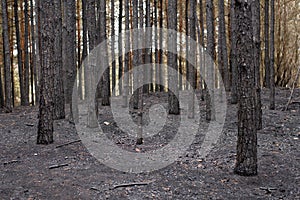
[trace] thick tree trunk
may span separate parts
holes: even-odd
[[[15,78],[14,59],[14,35],[15,33],[13,29],[14,19],[14,12],[8,12],[8,26],[10,49],[11,68],[11,74],[12,98],[12,107],[15,107],[15,103],[16,91],[14,76]],[[8,3],[7,7],[10,6],[12,5],[10,4],[14,2],[9,2],[11,3]],[[3,60],[2,63],[4,63]],[[4,99],[3,102],[4,104]]]
[[[270,23],[271,21],[270,30],[270,109],[273,110],[275,109],[275,75],[274,70],[275,72],[274,65],[274,55],[275,51],[274,46],[275,41],[274,40],[274,35],[275,17],[275,13],[274,4],[275,4],[274,0],[271,0],[271,16]]]
[[[191,39],[195,40],[196,42],[196,2],[193,0],[189,0],[190,9],[189,16],[189,31]],[[190,65],[189,74],[189,78],[190,78],[189,82],[192,88],[190,89],[192,90],[196,89],[196,84],[195,80],[196,76],[196,69],[195,71],[196,66],[194,66]],[[190,118],[194,118],[195,113],[194,112],[194,92],[192,92],[189,100],[188,113],[188,117]],[[189,47],[189,51],[190,55],[189,54],[190,59],[196,63],[196,51],[195,45],[191,44]]]
[[[218,62],[222,77],[224,86],[226,91],[230,91],[229,75],[228,68],[228,58],[227,49],[226,36],[225,21],[224,4],[224,0],[219,0],[219,24],[218,43],[218,58],[219,62]]]
[[[179,103],[179,98],[178,100],[179,95],[178,86],[178,74],[177,53],[176,48],[177,50],[177,34],[176,34],[169,32],[168,35],[168,49],[170,49],[174,51],[172,52],[168,52],[168,62],[167,62],[169,67],[175,69],[173,70],[168,72],[168,89],[169,97],[168,95],[169,114],[173,114],[177,115],[180,114]],[[168,25],[168,29],[170,30],[177,31],[177,0],[168,0],[168,9],[167,7],[168,14],[167,19]]]
[[[158,67],[158,76],[159,86],[160,84],[159,90],[160,92],[164,91],[164,85],[162,64],[163,64],[163,31],[163,0],[160,0],[159,20],[159,25],[160,29],[159,36],[159,49],[160,47],[159,54],[159,63],[160,65]]]
[[[107,47],[107,41],[106,43],[107,38],[106,29],[106,1],[101,1],[103,0],[100,1],[99,10],[100,8],[99,23],[98,25],[100,28],[99,43],[105,42],[105,46]],[[104,72],[103,77],[103,86],[101,87],[102,91],[102,105],[105,106],[109,106],[110,104],[110,76],[109,69],[108,69]],[[107,49],[106,47],[104,54],[105,55],[107,55],[103,57],[106,58],[102,61],[100,62],[103,62],[103,66],[108,66],[108,54]]]
[[[138,28],[138,0],[134,0],[132,1],[133,5],[133,29],[137,30]],[[139,64],[139,50],[133,50],[133,68],[136,68]],[[139,100],[138,89],[137,91],[133,91],[133,107],[134,109],[138,109],[138,104]],[[138,38],[139,36],[137,35],[138,33],[134,31],[133,34],[132,42],[133,46],[133,49],[137,49],[138,45]],[[133,88],[137,88],[138,80],[138,74],[136,70],[135,70],[133,74]]]
[[[3,39],[4,59],[4,73],[5,93],[5,104],[4,104],[6,112],[11,112],[12,110],[12,102],[11,95],[12,97],[11,91],[12,93],[11,82],[11,68],[10,64],[11,60],[10,55],[10,47],[9,40],[8,25],[7,6],[7,2],[6,0],[2,0],[2,29]]]
[[[270,88],[270,63],[269,40],[269,0],[265,0],[265,28],[264,32],[265,40],[265,60],[264,58],[265,66],[265,86],[268,88]]]
[[[66,104],[71,104],[74,81],[76,76],[76,9],[75,0],[64,0],[63,3],[63,21],[62,42],[63,46],[62,47],[63,56],[62,57],[64,69],[64,80],[65,100]]]
[[[112,68],[112,76],[111,74],[112,82],[112,88],[114,93],[112,93],[112,95],[116,95],[116,58],[115,47],[116,49],[115,40],[115,4],[114,2],[116,1],[111,1],[111,28],[111,52],[112,64],[111,62]]]
[[[53,65],[54,81],[54,94],[53,98],[54,98],[53,118],[54,120],[63,119],[65,118],[65,107],[64,86],[63,82],[62,53],[62,10],[61,1],[59,0],[53,0],[56,11],[55,25],[54,28],[55,39],[54,44],[54,54],[52,55],[54,59]]]
[[[48,144],[53,143],[53,77],[54,73],[53,72],[54,64],[52,55],[54,54],[55,46],[55,23],[59,16],[56,15],[55,2],[52,0],[41,0],[40,3],[40,7],[39,9],[43,8],[43,12],[40,12],[40,21],[41,31],[40,29],[41,37],[41,46],[43,47],[41,53],[41,66],[40,93],[39,116],[38,129],[37,144]]]
[[[230,42],[230,57],[231,77],[231,103],[233,104],[237,104],[237,90],[238,78],[236,54],[237,51],[236,46],[236,31],[237,25],[236,27],[235,8],[235,0],[231,0],[230,5],[230,33],[231,37]]]
[[[25,23],[24,40],[24,73],[25,71],[24,78],[24,90],[25,88],[24,95],[24,102],[27,107],[29,104],[29,67],[30,69],[29,62],[29,53],[28,49],[29,37],[29,28],[28,11],[28,0],[25,0],[24,3],[24,17]]]
[[[159,83],[160,78],[159,63],[159,45],[158,28],[158,0],[154,0],[154,32],[155,50],[155,78],[156,82],[155,91],[159,91],[160,86]]]
[[[234,171],[238,174],[248,176],[257,174],[257,138],[254,114],[256,113],[254,108],[255,102],[254,92],[255,88],[254,67],[254,54],[253,50],[254,46],[253,41],[252,13],[251,12],[251,3],[244,0],[236,1],[235,7],[237,28],[236,32],[237,34],[237,50],[237,58],[239,79],[238,94],[238,131],[237,154],[236,166]]]
[[[204,17],[203,2],[204,1],[200,0],[199,4],[200,16],[200,22],[199,20],[200,25],[201,35],[201,40],[199,37],[199,40],[201,44],[202,48],[200,47],[199,51],[200,55],[200,75],[201,93],[201,100],[204,101],[205,99],[205,91],[204,87],[205,73],[205,62],[204,45]]]
[[[185,57],[186,61],[185,63],[186,67],[186,89],[190,89],[188,88],[187,88],[189,80],[190,80],[189,77],[189,68],[190,68],[188,60],[189,58],[189,44],[188,37],[190,33],[189,32],[189,14],[188,10],[189,6],[189,0],[186,0],[185,2],[186,6],[184,7],[186,7],[185,12],[185,21],[186,27],[185,25],[186,31],[186,39],[185,37],[186,41],[186,47],[185,45],[186,49],[185,48],[186,55],[186,59]]]
[[[207,33],[207,52],[210,57],[210,59],[205,61],[207,62],[206,69],[207,74],[206,75],[206,80],[205,80],[207,85],[206,92],[206,121],[215,120],[214,96],[214,83],[215,85],[214,76],[215,78],[214,69],[214,63],[213,63],[215,55],[215,51],[214,32],[214,12],[213,1],[206,1],[206,13]]]
[[[81,15],[80,15],[81,13],[80,0],[77,0],[76,5],[76,9],[77,15],[76,13],[77,29],[77,61],[78,79],[78,95],[80,100],[84,99],[83,98],[83,72],[82,61],[83,57],[81,51]]]
[[[35,72],[34,70],[35,76],[35,94],[37,104],[39,102],[40,94],[39,90],[40,86],[40,53],[41,55],[40,48],[40,26],[39,9],[38,11],[40,2],[39,0],[35,0],[35,11],[36,15],[35,20],[35,33],[36,51],[36,55]]]
[[[252,23],[253,27],[254,53],[254,57],[255,59],[253,60],[255,69],[255,89],[256,87],[255,96],[255,119],[257,130],[263,129],[262,128],[262,116],[261,99],[261,95],[260,74],[260,67],[261,51],[261,47],[260,26],[260,4],[259,0],[256,0],[252,2]]]
[[[18,55],[17,53],[18,64],[19,80],[21,100],[21,105],[26,105],[25,94],[25,87],[23,76],[23,70],[22,57],[22,53],[20,35],[20,30],[18,12],[18,0],[14,0],[14,14],[15,20],[16,38],[17,49]]]
[[[1,67],[0,69],[0,108],[3,108],[4,104],[4,98],[3,91],[2,78]]]
[[[127,33],[127,35],[128,36],[124,38],[125,40],[125,48],[124,67],[124,73],[123,92],[123,107],[127,107],[128,105],[129,86],[129,73],[128,75],[129,67],[129,59],[130,53],[129,55],[130,48],[130,44],[129,33]],[[130,5],[129,4],[129,0],[125,0],[125,28],[126,32],[130,31],[129,30],[129,9]]]
[[[150,46],[152,42],[152,33],[148,31],[147,30],[145,37],[145,44],[147,48],[145,50],[145,64],[152,65],[152,57],[151,50]],[[146,12],[145,27],[148,28],[151,26],[150,21],[150,0],[146,0]],[[148,66],[145,70],[144,77],[145,81],[150,82],[152,77],[152,72]],[[150,88],[152,84],[148,84],[144,86],[144,93],[149,93],[149,92],[151,88]]]
[[[83,61],[86,59],[88,52],[87,42],[88,44],[87,35],[87,28],[88,24],[87,19],[87,7],[86,0],[82,0],[82,32],[83,44],[82,61]],[[88,66],[84,66],[80,66],[84,68],[84,99],[86,99],[88,92],[89,89],[88,84],[88,72],[87,70]],[[84,65],[84,62],[82,62],[83,63]]]
[[[32,64],[31,62],[32,68],[32,73],[31,73],[33,76],[34,92],[35,94],[33,98],[32,97],[33,104],[34,106],[37,102],[36,93],[38,93],[37,82],[37,75],[36,66],[37,68],[36,61],[36,50],[35,29],[34,21],[34,17],[33,10],[34,12],[33,0],[30,0],[30,7],[31,25],[31,33],[32,51]]]
[[[119,91],[119,95],[122,95],[122,90],[123,84],[122,80],[124,79],[122,77],[123,73],[123,50],[122,45],[123,39],[122,34],[123,16],[123,0],[119,0],[119,18],[118,16],[119,21],[119,25],[118,30],[119,34],[118,47],[119,56],[118,61],[119,66],[118,66],[119,71],[118,76],[119,74],[119,82],[118,87]]]

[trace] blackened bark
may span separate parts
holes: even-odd
[[[225,21],[224,4],[224,0],[219,0],[219,25],[218,44],[218,58],[219,62],[218,62],[222,77],[224,86],[226,91],[230,91],[229,75],[228,68],[228,58],[227,49],[226,36]]]
[[[3,89],[2,78],[1,69],[0,71],[0,108],[3,108],[4,104],[4,100]]]
[[[23,70],[22,57],[22,53],[20,37],[20,30],[18,12],[18,0],[14,0],[14,14],[15,20],[16,38],[17,49],[18,55],[17,54],[18,63],[19,81],[20,89],[21,101],[21,105],[26,105],[25,98],[25,92],[23,74]]]
[[[265,25],[264,33],[265,39],[265,60],[264,58],[265,66],[265,86],[268,88],[270,88],[270,60],[269,43],[269,38],[270,40],[269,33],[269,0],[265,0]]]
[[[118,26],[119,32],[118,48],[119,56],[118,60],[119,68],[119,82],[118,86],[119,90],[119,95],[121,95],[123,91],[122,90],[123,84],[122,80],[124,79],[122,78],[123,72],[123,51],[122,44],[123,40],[122,33],[123,15],[123,0],[119,0],[119,28]]]
[[[275,109],[275,77],[274,70],[275,72],[274,65],[274,47],[275,43],[274,39],[274,35],[275,17],[274,0],[271,0],[271,14],[270,23],[271,21],[270,30],[270,109],[273,110]]]
[[[33,9],[34,11],[33,0],[30,0],[30,12],[31,20],[30,18],[31,26],[31,33],[32,51],[32,63],[31,63],[33,72],[32,70],[34,88],[35,94],[33,98],[32,97],[33,105],[35,105],[36,104],[38,99],[35,97],[37,97],[36,93],[38,93],[37,78],[37,71],[36,66],[37,68],[36,57],[36,46],[35,33],[34,18]]]
[[[123,38],[125,39],[125,49],[124,66],[124,74],[123,91],[123,107],[127,107],[128,102],[129,88],[129,74],[127,73],[129,70],[129,58],[130,54],[129,53],[130,49],[130,45],[129,32],[128,34],[129,28],[129,9],[130,5],[129,4],[129,0],[125,0],[125,29],[127,33],[127,37]]]
[[[180,114],[179,103],[179,99],[176,97],[179,97],[178,84],[178,76],[177,49],[177,34],[174,34],[177,29],[177,0],[168,0],[168,9],[167,7],[168,15],[168,29],[174,31],[172,34],[169,30],[168,35],[168,49],[170,49],[174,51],[172,52],[168,51],[168,66],[174,70],[168,72],[168,90],[169,88],[168,94],[169,92],[168,100],[169,110],[169,114],[173,114],[177,115]]]
[[[151,65],[152,62],[151,61],[152,56],[151,53],[151,48],[150,48],[152,41],[152,34],[150,31],[146,31],[145,40],[146,45],[145,54],[145,62],[143,63]],[[147,28],[151,26],[150,21],[150,0],[146,0],[146,12],[145,27]],[[144,76],[145,81],[150,82],[152,77],[152,75],[151,77],[152,72],[148,66],[144,71],[145,71]],[[149,93],[150,87],[153,84],[148,84],[144,86],[144,93]]]
[[[138,28],[138,0],[134,0],[132,1],[133,7],[133,29],[137,30]],[[133,67],[137,67],[139,64],[139,52],[138,50],[134,50],[133,53]],[[138,109],[138,104],[139,100],[138,91],[134,91],[133,94],[133,107],[134,109]],[[133,45],[133,49],[137,49],[138,45],[138,36],[136,31],[133,31],[133,39],[132,41]],[[137,88],[138,80],[138,74],[136,70],[135,70],[133,74],[133,88]]]
[[[204,101],[205,99],[205,93],[204,84],[205,84],[203,80],[205,80],[205,62],[204,45],[204,17],[203,2],[204,1],[200,0],[199,4],[200,16],[199,22],[200,24],[201,35],[201,39],[199,38],[202,48],[200,47],[199,51],[200,53],[200,76],[201,92],[201,100]]]
[[[71,106],[73,88],[75,77],[76,79],[76,9],[75,0],[64,0],[63,3],[63,19],[62,44],[63,44],[62,48],[63,56],[62,56],[64,71],[64,88],[65,100],[66,104],[70,104]]]
[[[114,1],[111,0],[111,33],[111,50],[112,64],[111,62],[112,68],[112,90],[116,92],[116,65],[115,46],[116,48],[115,41],[116,43],[115,38],[115,6]],[[116,95],[116,93],[111,94],[114,95]]]
[[[35,83],[36,81],[35,88],[36,89],[35,92],[36,101],[38,104],[40,96],[39,90],[40,86],[39,80],[40,78],[40,42],[40,30],[39,7],[40,2],[39,0],[35,0],[35,11],[36,15],[35,20],[35,35],[36,49],[36,53],[35,58],[36,56],[35,71]]]
[[[55,17],[56,15],[55,4],[53,0],[41,0],[40,3],[40,7],[39,9],[43,8],[43,12],[40,12],[40,20],[41,46],[43,47],[41,50],[41,68],[40,91],[39,117],[38,127],[37,144],[48,144],[53,143],[53,74],[53,57],[55,46]]]
[[[100,30],[99,39],[99,43],[105,42],[105,44],[103,44],[107,47],[107,42],[106,43],[107,38],[106,29],[106,1],[101,1],[103,0],[100,1],[99,10],[100,8],[99,23]],[[105,106],[109,106],[110,104],[110,76],[109,69],[106,69],[103,75],[103,86],[101,87],[102,91],[102,105]],[[104,60],[100,62],[103,62],[103,66],[108,66],[108,56],[107,48],[106,48],[105,47],[105,52],[103,52],[104,56]]]
[[[159,90],[160,92],[164,91],[164,86],[163,88],[164,83],[163,76],[163,70],[161,66],[162,66],[163,62],[163,29],[163,0],[160,0],[159,20],[159,25],[160,29],[159,36],[159,49],[160,47],[159,54],[159,64],[162,64],[158,66],[158,76],[159,86],[160,84]]]
[[[87,28],[88,24],[87,19],[87,5],[86,0],[82,0],[82,32],[83,44],[82,61],[84,61],[86,58],[88,53],[87,40]],[[88,84],[88,71],[87,69],[88,67],[84,65],[85,66],[80,66],[84,68],[84,99],[86,99],[88,92],[89,89]],[[82,62],[83,65],[85,62]]]
[[[5,104],[4,104],[6,112],[11,112],[12,110],[12,97],[11,99],[12,94],[11,81],[11,68],[10,64],[11,60],[10,55],[10,45],[9,41],[8,24],[7,6],[7,2],[6,0],[2,0],[2,29],[3,39],[4,59],[4,73],[5,93]]]
[[[155,78],[156,82],[155,91],[159,91],[160,86],[159,83],[160,77],[159,72],[160,74],[159,67],[159,48],[158,50],[159,45],[158,28],[158,0],[154,0],[154,32],[155,50]]]
[[[254,62],[253,64],[254,54],[253,50],[254,46],[253,39],[253,31],[252,22],[251,3],[244,0],[238,0],[235,5],[237,32],[237,50],[237,59],[239,79],[238,94],[238,130],[237,153],[236,165],[234,170],[236,174],[248,176],[257,174],[257,131],[255,123],[255,116],[254,118],[255,111],[254,106],[255,102],[254,91],[255,93]]]
[[[54,94],[53,98],[54,103],[53,114],[53,118],[54,120],[63,119],[65,118],[65,107],[64,86],[63,81],[62,60],[62,12],[61,1],[59,0],[53,0],[54,5],[56,10],[56,16],[54,16],[53,20],[55,20],[54,23],[55,24],[53,28],[54,28],[55,39],[54,44],[54,54],[52,55],[54,60],[53,64],[54,82]]]
[[[237,90],[238,78],[237,69],[236,50],[237,52],[236,45],[236,27],[235,8],[235,0],[231,0],[230,5],[230,33],[231,37],[230,42],[230,58],[231,76],[231,104],[237,104]]]
[[[189,0],[190,9],[189,16],[189,33],[192,40],[196,41],[196,2],[193,0]],[[196,66],[194,66],[190,65],[189,72],[189,82],[191,86],[191,90],[196,89],[196,83],[195,81],[196,77],[196,69],[195,71]],[[189,100],[188,113],[188,117],[190,118],[194,118],[194,100],[194,92],[192,92]],[[190,55],[188,56],[190,57],[189,59],[195,63],[196,63],[196,51],[195,45],[191,44],[189,46],[189,51]]]
[[[255,119],[257,130],[263,129],[262,128],[262,116],[261,99],[261,95],[260,74],[260,67],[261,51],[261,47],[260,26],[260,4],[259,0],[256,0],[252,2],[252,20],[253,30],[254,50],[254,60],[255,80],[255,89],[256,87],[255,96]]]
[[[24,3],[24,16],[25,24],[24,41],[24,59],[25,57],[24,64],[24,73],[25,71],[24,78],[24,102],[25,104],[23,105],[28,106],[29,104],[29,67],[30,69],[29,62],[29,53],[28,49],[29,37],[29,28],[28,11],[28,0],[25,0]]]
[[[214,63],[213,63],[215,55],[214,31],[214,12],[213,1],[206,1],[206,13],[207,33],[207,52],[210,57],[211,58],[206,61],[207,62],[206,69],[207,74],[206,75],[206,80],[205,80],[207,85],[206,92],[206,121],[215,120],[214,96],[214,83],[215,85],[214,76],[215,78],[214,71]]]

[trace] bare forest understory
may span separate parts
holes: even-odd
[[[174,163],[166,168],[149,173],[135,174],[121,172],[110,168],[97,161],[87,150],[80,141],[74,125],[67,120],[55,121],[54,143],[50,145],[36,145],[37,127],[37,107],[18,107],[8,114],[2,111],[0,115],[0,199],[113,199],[217,199],[300,199],[300,144],[300,90],[295,90],[292,102],[287,111],[283,111],[290,95],[290,89],[276,89],[276,111],[269,110],[269,92],[265,88],[262,92],[263,114],[263,129],[258,132],[258,175],[251,177],[242,177],[233,173],[236,154],[237,116],[237,105],[228,104],[227,117],[221,138],[208,156],[204,159],[200,159],[196,150],[199,146],[200,137],[197,137],[187,152]],[[149,149],[158,148],[172,139],[172,127],[166,127],[164,132],[149,138],[145,138],[144,144],[136,146],[135,139],[116,130],[109,107],[101,107],[99,113],[99,124],[105,123],[106,132],[112,132],[108,137],[121,147],[129,151],[144,152]],[[157,93],[145,98],[146,105],[167,100],[167,94]],[[205,116],[205,103],[201,102],[201,115]]]

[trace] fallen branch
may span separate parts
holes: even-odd
[[[64,147],[65,146],[76,143],[81,142],[81,140],[75,140],[77,141],[73,141],[66,143],[56,146],[56,148]]]
[[[25,123],[26,126],[33,127],[35,125],[33,124]]]
[[[6,165],[14,163],[21,162],[20,160],[12,160],[10,161],[4,162],[3,165]]]
[[[258,189],[264,190],[268,193],[272,193],[272,190],[277,190],[277,188],[261,187]]]
[[[155,181],[149,181],[147,182],[136,182],[121,184],[115,185],[111,188],[109,189],[111,190],[122,187],[128,187],[140,185],[147,185]]]
[[[293,95],[297,80],[298,80],[300,72],[300,65],[299,65],[295,80],[294,81],[292,85],[292,88],[290,96],[286,105],[284,111],[287,111],[289,105],[290,105]]]
[[[63,167],[68,166],[68,164],[60,164],[56,165],[53,165],[49,167],[49,169],[53,169]]]

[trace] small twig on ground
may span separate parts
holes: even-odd
[[[264,190],[268,193],[271,193],[273,189],[274,190],[277,190],[277,188],[264,187],[260,187],[259,189]]]
[[[3,165],[6,165],[14,163],[21,162],[20,160],[12,160],[10,161],[4,162]]]
[[[73,141],[66,143],[56,146],[56,148],[58,148],[72,144],[77,143],[82,141],[80,140],[77,140]]]
[[[90,190],[99,191],[101,190],[95,187],[91,187]]]
[[[122,187],[129,187],[139,185],[147,185],[155,181],[149,181],[145,182],[136,182],[121,184],[115,185],[109,189],[111,190]]]
[[[299,65],[295,80],[294,81],[292,85],[292,88],[290,96],[286,105],[284,111],[287,111],[289,105],[290,105],[293,95],[297,80],[298,80],[300,72],[300,65]]]
[[[25,123],[26,127],[27,126],[33,127],[34,125],[35,124]]]
[[[60,164],[56,165],[53,165],[49,167],[49,169],[53,169],[63,167],[68,166],[68,164]]]

